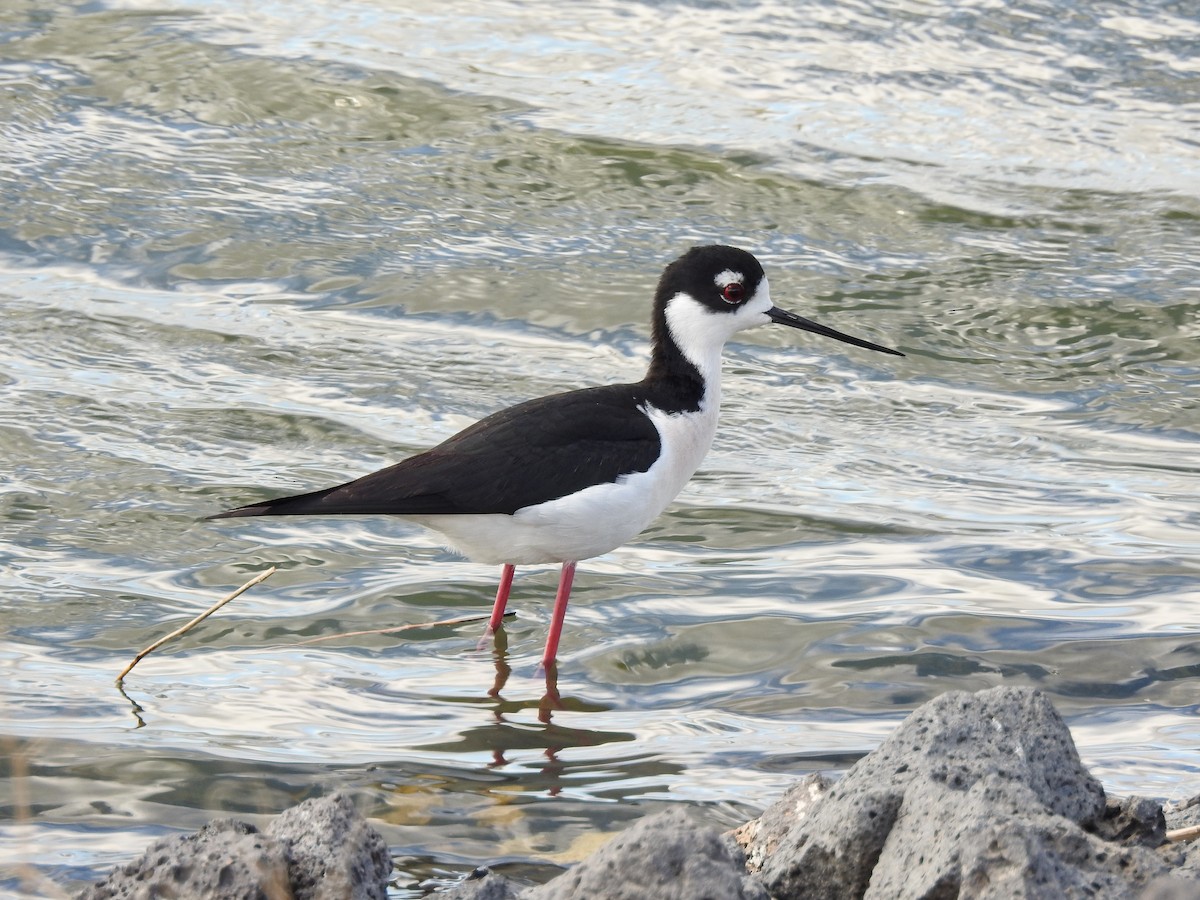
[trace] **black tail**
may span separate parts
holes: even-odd
[[[346,512],[342,509],[328,508],[332,505],[321,503],[325,498],[342,486],[302,494],[290,496],[248,505],[207,516],[206,519],[216,519],[242,517],[303,515]]]

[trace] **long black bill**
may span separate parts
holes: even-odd
[[[811,320],[776,307],[767,310],[767,315],[773,323],[785,325],[836,339],[857,346],[889,354],[900,356],[906,355],[899,351],[851,336]]]

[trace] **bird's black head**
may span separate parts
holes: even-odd
[[[781,324],[819,334],[861,347],[896,355],[903,355],[894,350],[849,335],[773,306],[767,277],[761,265],[753,255],[738,248],[722,245],[695,246],[665,268],[657,288],[653,316],[653,334],[656,347],[663,354],[671,355],[677,352],[697,366],[700,360],[710,360],[733,334],[743,329],[769,323]]]
[[[763,268],[753,255],[738,248],[721,245],[705,245],[692,248],[665,268],[656,291],[653,315],[653,334],[656,345],[678,344],[690,358],[689,346],[698,341],[707,343],[714,338],[720,345],[736,331],[754,324],[765,324],[765,312],[770,308],[769,290]]]
[[[684,293],[713,311],[721,313],[734,311],[753,296],[761,283],[765,281],[763,267],[753,255],[736,247],[721,245],[706,245],[693,247],[666,267],[659,282],[656,294],[657,306],[663,306],[674,296]]]

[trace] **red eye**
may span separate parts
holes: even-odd
[[[721,295],[724,300],[729,303],[740,303],[745,297],[745,288],[743,284],[739,282],[731,282],[723,287],[721,291]]]

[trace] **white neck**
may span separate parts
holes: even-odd
[[[665,308],[665,317],[670,336],[684,357],[696,367],[704,383],[705,391],[702,405],[714,408],[720,403],[722,352],[725,344],[731,336],[741,330],[769,322],[765,312],[772,307],[767,279],[763,276],[754,295],[737,310],[729,312],[714,312],[685,293],[679,293],[668,301]]]

